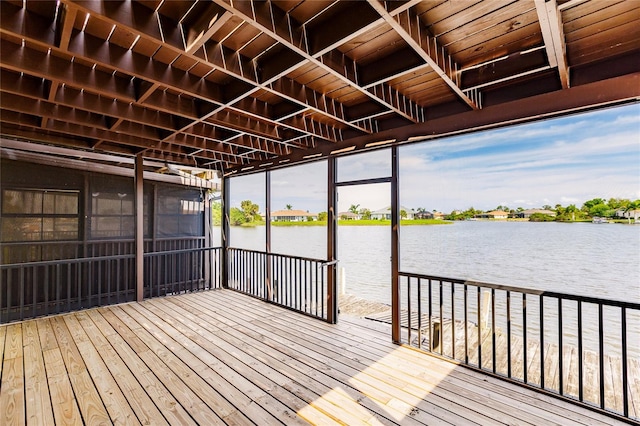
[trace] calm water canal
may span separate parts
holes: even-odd
[[[464,221],[448,225],[426,226],[406,226],[401,228],[401,271],[489,282],[493,283],[611,299],[640,302],[640,225],[603,224]],[[348,288],[361,296],[388,303],[390,299],[389,291],[390,259],[390,229],[385,226],[340,226],[338,230],[338,257],[346,272]],[[274,227],[272,229],[272,252],[325,259],[326,255],[325,240],[326,230],[322,227]],[[252,228],[231,228],[231,245],[235,247],[264,250],[264,227]]]
[[[401,271],[480,281],[504,285],[640,303],[640,225],[576,223],[547,223],[467,221],[435,226],[406,226],[401,228]],[[390,304],[390,228],[386,226],[340,226],[338,230],[338,257],[345,274],[347,291],[360,297]],[[272,252],[325,259],[326,255],[324,227],[274,227],[272,229]],[[252,228],[231,228],[231,246],[264,251],[264,227]],[[597,308],[586,305],[583,312],[585,331],[593,337],[587,339],[587,349],[597,349]],[[630,355],[640,356],[640,315],[631,314],[629,318]],[[570,343],[575,334],[571,330],[577,328],[575,308],[568,304],[563,311],[563,321],[566,327],[565,342]],[[614,330],[619,330],[619,312],[605,311],[606,333],[616,341]],[[553,306],[545,311],[545,328],[552,328],[557,317]],[[527,318],[531,326],[537,326],[538,313],[533,303]],[[514,325],[518,329],[522,322],[515,314]]]

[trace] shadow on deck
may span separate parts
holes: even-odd
[[[502,381],[406,347],[393,345],[386,325],[344,316],[337,325],[330,325],[229,290],[214,290],[106,307],[0,326],[0,410],[0,424],[57,424],[66,423],[163,424],[369,424],[616,424],[616,420],[555,398]]]

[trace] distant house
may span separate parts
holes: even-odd
[[[371,218],[379,220],[391,220],[391,206],[385,208],[371,212]],[[416,214],[415,210],[407,208],[403,206],[400,206],[400,211],[404,210],[407,214],[406,219],[414,219]]]
[[[522,218],[528,218],[533,214],[543,214],[554,217],[556,216],[556,212],[552,211],[553,210],[539,209],[529,209],[517,213],[517,217]]]
[[[424,211],[422,212],[416,212],[414,216],[415,219],[432,219],[434,218],[434,214],[432,212],[428,211]]]
[[[619,217],[629,219],[633,219],[637,223],[640,219],[640,209],[636,209],[632,210],[620,210],[616,211],[616,216]]]
[[[338,219],[343,220],[357,220],[361,219],[361,215],[348,211],[346,212],[342,212],[338,213]]]
[[[507,212],[500,210],[496,210],[484,213],[483,213],[476,215],[477,218],[494,219],[507,219],[508,217],[508,212]]]
[[[433,212],[433,218],[436,219],[440,219],[440,220],[444,219],[445,215],[443,212]]]
[[[310,217],[312,220],[317,220],[317,214],[308,212],[301,210],[279,210],[271,213],[271,221],[284,221],[295,222],[308,221]]]

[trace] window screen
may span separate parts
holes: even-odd
[[[2,235],[2,242],[38,241],[77,240],[79,236],[79,191],[64,191],[29,189],[4,189],[2,193],[2,223],[1,227]]]
[[[134,203],[134,198],[131,192],[127,193],[123,192],[118,193],[92,192],[91,213],[91,238],[114,238],[133,237],[135,232]]]
[[[204,203],[203,203],[200,190],[194,189],[177,188],[165,186],[158,186],[157,229],[157,237],[196,236],[203,236],[203,219]]]

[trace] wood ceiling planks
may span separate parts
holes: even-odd
[[[175,1],[88,2],[65,0],[57,2],[1,1],[0,50],[2,129],[5,138],[39,135],[38,140],[64,145],[63,134],[68,134],[70,147],[82,143],[97,150],[134,154],[227,171],[284,157],[296,162],[311,149],[320,152],[366,138],[380,130],[398,128],[400,134],[408,134],[405,126],[418,126],[431,117],[455,117],[474,108],[483,115],[483,98],[490,95],[492,104],[559,90],[558,72],[548,60],[534,0],[440,0],[413,2],[286,0],[237,3],[221,0],[211,2]],[[640,72],[635,56],[640,52],[640,6],[637,2],[588,0],[576,3],[558,2],[557,10],[563,29],[567,52],[567,67],[577,82],[593,82]],[[607,74],[597,70],[598,63],[607,64]]]

